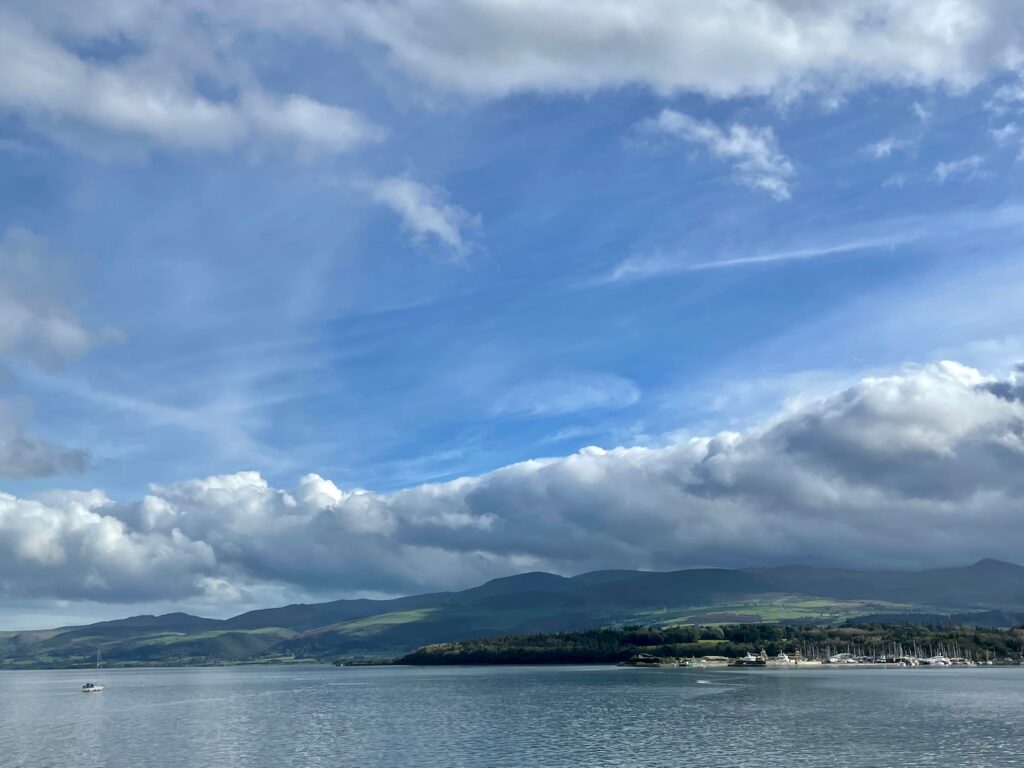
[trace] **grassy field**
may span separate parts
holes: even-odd
[[[127,638],[77,632],[56,633],[44,638],[34,636],[24,637],[19,633],[8,633],[0,639],[0,667],[15,668],[32,666],[51,667],[89,667],[95,663],[97,650],[101,652],[105,664],[112,666],[130,666],[144,664],[196,664],[243,660],[260,656],[263,652],[297,634],[291,630],[270,627],[250,630],[216,630],[191,633],[171,632],[142,633]]]
[[[736,623],[736,619],[724,618],[716,621],[715,616],[744,616],[746,621],[773,623],[784,621],[805,621],[839,623],[851,618],[872,613],[898,613],[924,609],[920,606],[874,601],[843,601],[825,598],[809,598],[804,595],[782,595],[760,596],[755,599],[709,605],[689,607],[682,611],[675,609],[657,610],[634,614],[637,622],[652,626],[670,626],[693,623],[708,625]]]

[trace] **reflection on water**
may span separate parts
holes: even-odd
[[[82,672],[0,672],[0,764],[6,768],[197,766],[321,766],[402,767],[709,766],[1024,766],[1024,668],[921,670],[688,671],[605,668],[239,668],[103,671],[104,693],[81,694]]]

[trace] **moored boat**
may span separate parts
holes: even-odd
[[[757,667],[766,666],[767,662],[767,654],[762,650],[761,655],[755,655],[748,651],[744,657],[734,660],[730,666]]]
[[[95,682],[86,682],[82,687],[82,692],[89,693],[96,692],[100,692],[104,690],[104,686],[102,684]],[[101,668],[101,654],[98,648],[97,653],[96,668],[97,670]]]

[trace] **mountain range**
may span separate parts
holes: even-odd
[[[829,625],[846,621],[899,621],[972,623],[984,626],[1008,626],[1024,622],[1024,567],[1002,561],[983,560],[966,567],[910,571],[855,571],[806,566],[741,569],[695,569],[666,572],[608,570],[567,577],[537,571],[498,579],[464,591],[431,593],[386,600],[353,599],[258,610],[221,620],[178,613],[130,618],[47,630],[0,632],[0,668],[88,666],[99,651],[110,665],[237,663],[396,656],[427,644],[496,635],[571,630],[605,626],[779,622]]]

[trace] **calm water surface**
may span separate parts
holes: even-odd
[[[493,767],[644,766],[1024,766],[1024,668],[921,670],[645,670],[575,667],[413,669],[409,668],[241,668],[102,671],[103,694],[82,694],[77,690],[88,674],[64,671],[0,672],[0,764],[3,768],[201,766]]]

